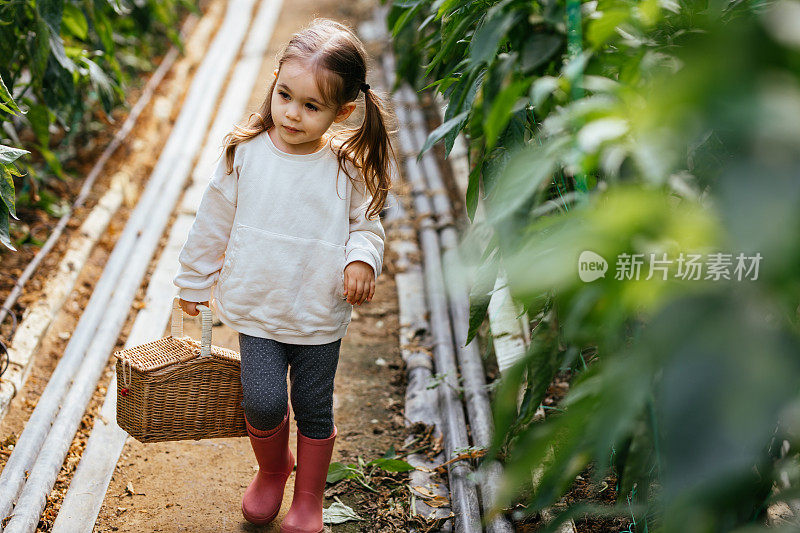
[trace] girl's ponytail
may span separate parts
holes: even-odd
[[[392,162],[396,163],[396,157],[391,144],[387,126],[390,116],[382,99],[365,82],[361,87],[365,96],[365,114],[362,125],[353,135],[343,142],[342,150],[361,172],[364,178],[366,187],[372,198],[367,210],[367,217],[370,218],[379,214],[385,204],[391,185]]]

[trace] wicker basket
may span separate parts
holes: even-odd
[[[152,342],[115,352],[117,379],[117,424],[140,442],[150,442],[227,437],[239,437],[247,435],[243,409],[239,354],[235,351],[211,345],[211,310],[205,305],[197,305],[202,315],[202,343],[183,335],[183,312],[175,297],[172,314],[171,335]]]

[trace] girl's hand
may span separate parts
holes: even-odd
[[[190,302],[179,298],[179,304],[182,309],[186,313],[191,316],[196,316],[199,314],[199,310],[197,309],[197,305],[200,304],[207,306],[209,306],[209,301],[201,302]]]
[[[371,301],[374,294],[375,284],[373,268],[365,262],[361,261],[355,261],[350,263],[345,267],[344,274],[344,294],[347,301],[353,305],[361,305],[362,303]]]

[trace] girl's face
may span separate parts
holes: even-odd
[[[284,152],[296,154],[308,154],[319,150],[325,143],[323,137],[333,122],[340,122],[346,119],[355,108],[355,102],[349,102],[337,109],[326,104],[309,69],[299,61],[290,61],[283,64],[281,68],[274,71],[277,78],[271,98],[271,114],[276,127],[268,132],[274,144]]]

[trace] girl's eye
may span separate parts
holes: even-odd
[[[284,99],[288,99],[289,98],[287,93],[282,91],[279,91],[279,95]]]
[[[317,111],[318,109],[317,107],[312,104],[306,104],[309,109],[313,111]]]

